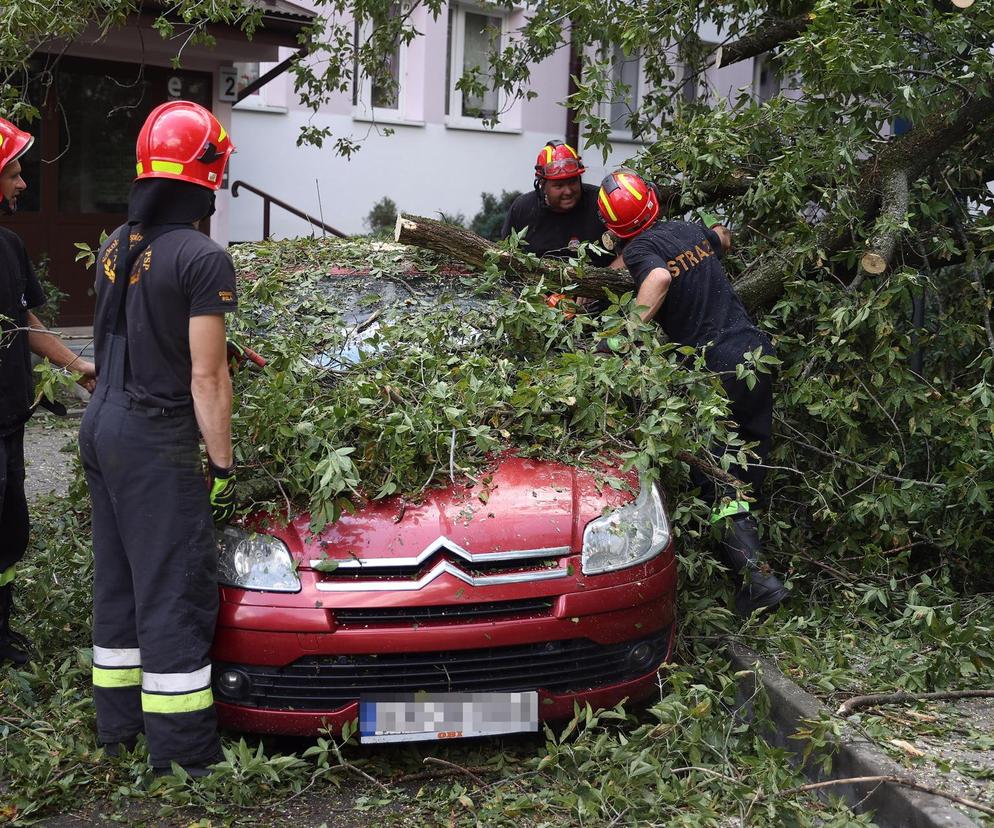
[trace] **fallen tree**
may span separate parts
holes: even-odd
[[[509,272],[519,277],[544,278],[549,286],[556,289],[573,286],[571,292],[584,297],[602,297],[606,288],[619,295],[634,289],[628,270],[591,267],[584,268],[582,273],[572,268],[565,268],[537,259],[532,265],[523,257],[516,257],[491,242],[466,229],[429,218],[401,213],[398,217],[395,232],[395,240],[400,243],[434,251],[457,260],[474,268],[484,268],[489,260],[496,258]]]

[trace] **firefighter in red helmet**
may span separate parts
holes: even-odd
[[[538,155],[535,166],[534,189],[518,197],[512,204],[504,221],[502,237],[509,237],[512,230],[519,232],[527,228],[524,247],[539,256],[566,258],[574,256],[580,243],[586,241],[602,244],[604,232],[597,210],[597,187],[582,183],[581,177],[585,169],[581,159],[574,148],[560,141],[547,142]],[[591,261],[598,266],[610,266],[617,259],[612,253],[590,255]]]
[[[45,299],[21,239],[8,229],[0,227],[0,391],[0,664],[8,661],[19,666],[28,662],[28,642],[10,627],[17,563],[26,552],[29,536],[29,518],[24,486],[25,478],[23,443],[25,424],[31,413],[35,398],[31,353],[47,359],[54,364],[81,373],[80,384],[89,389],[93,388],[94,366],[71,351],[56,337],[47,332],[32,310],[44,303]],[[33,143],[33,136],[0,117],[0,211],[11,216],[16,210],[18,198],[27,186],[22,176],[20,159]]]
[[[133,747],[140,732],[146,735],[151,763],[157,772],[168,772],[173,761],[197,777],[221,757],[212,697],[210,651],[218,608],[214,525],[231,517],[234,507],[234,466],[230,434],[231,388],[226,356],[225,314],[236,309],[235,274],[228,252],[196,229],[196,223],[214,212],[214,198],[234,145],[214,114],[194,103],[176,100],[153,109],[137,138],[137,175],[129,197],[128,221],[110,236],[98,254],[94,335],[98,382],[80,429],[80,449],[91,498],[94,554],[93,679],[98,741],[111,752]],[[205,445],[209,476],[204,480],[200,436]]]
[[[598,206],[607,228],[627,243],[622,257],[637,286],[636,304],[642,307],[643,321],[655,321],[673,342],[703,350],[707,367],[719,375],[729,401],[738,436],[756,445],[757,462],[728,470],[759,494],[765,473],[764,467],[771,445],[772,419],[772,375],[757,372],[753,388],[736,376],[736,365],[742,362],[744,353],[760,349],[767,355],[774,354],[770,339],[754,325],[723,271],[719,258],[730,248],[730,234],[721,224],[710,228],[684,221],[659,221],[659,199],[654,188],[631,170],[621,169],[605,177],[598,194]],[[775,608],[788,597],[788,590],[763,561],[759,532],[748,502],[738,498],[734,488],[717,487],[714,480],[693,470],[695,482],[700,486],[703,498],[713,503],[712,520],[723,525],[722,551],[727,562],[744,580],[735,598],[739,614],[750,615],[754,610]]]

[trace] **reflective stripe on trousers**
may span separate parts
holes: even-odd
[[[213,706],[213,698],[210,686],[212,666],[208,665],[198,670],[187,673],[144,673],[141,680],[142,691],[141,696],[142,710],[146,713],[159,713],[166,714],[192,712]]]
[[[106,648],[94,645],[93,650],[93,658],[92,679],[94,687],[111,688],[134,687],[140,686],[142,681],[140,649],[136,648]]]

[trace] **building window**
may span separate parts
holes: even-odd
[[[285,72],[278,75],[234,104],[237,110],[248,111],[287,112],[287,90],[288,82]],[[279,62],[235,62],[233,65],[237,73],[235,85],[236,94],[240,94],[253,83],[276,67]],[[282,46],[280,53],[281,60],[291,55],[292,51]]]
[[[251,84],[255,82],[260,76],[260,64],[257,62],[235,62],[233,65],[237,72],[235,91],[238,95]],[[258,96],[261,90],[256,90],[252,95]]]
[[[616,140],[631,140],[633,136],[631,118],[638,110],[645,83],[642,73],[641,60],[638,54],[626,55],[620,45],[610,45],[603,48],[600,53],[604,61],[610,61],[609,76],[610,82],[607,99],[602,102],[600,115],[609,125],[610,137]]]
[[[398,41],[394,44],[393,49],[383,55],[383,73],[377,78],[359,77],[358,59],[354,64],[354,74],[353,95],[354,117],[376,120],[393,120],[402,117],[404,110],[404,79],[407,48]],[[372,36],[372,23],[368,22],[362,25],[355,23],[355,44],[357,48]],[[390,7],[388,14],[391,18],[395,18],[401,14],[401,5],[396,3]]]
[[[759,102],[766,102],[779,94],[782,88],[780,78],[771,62],[768,54],[763,54],[754,61],[754,80],[753,85],[755,95]]]
[[[612,96],[610,103],[609,119],[612,132],[631,134],[630,119],[638,107],[640,96],[640,58],[636,55],[626,56],[621,47],[614,45],[611,64]]]
[[[476,9],[450,5],[449,19],[446,115],[451,123],[481,124],[485,120],[493,119],[501,113],[504,101],[502,93],[493,87],[493,75],[488,55],[492,50],[502,48],[506,41],[507,33],[507,17]],[[456,86],[466,72],[472,73],[483,82],[485,88],[482,94],[466,94]]]

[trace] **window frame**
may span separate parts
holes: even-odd
[[[397,45],[398,55],[397,88],[397,107],[391,108],[374,106],[372,102],[372,79],[364,75],[356,85],[354,101],[352,105],[352,118],[357,121],[384,124],[419,125],[424,123],[408,117],[409,89],[408,75],[409,51],[410,44],[402,42]],[[371,36],[373,24],[367,20],[361,26],[356,24],[357,37],[365,41]],[[398,3],[403,13],[407,3]]]
[[[504,90],[497,89],[496,117],[500,119],[497,124],[487,126],[484,122],[488,116],[475,117],[463,115],[463,91],[457,88],[457,83],[464,71],[466,13],[500,18],[499,48],[503,49],[510,43],[512,11],[500,8],[490,9],[471,3],[451,2],[448,30],[449,48],[449,57],[447,69],[446,112],[444,119],[446,127],[494,132],[521,133],[520,127],[508,123],[516,105],[508,105],[508,97]]]
[[[634,135],[630,127],[615,128],[612,123],[611,114],[611,107],[616,103],[613,99],[615,55],[620,55],[628,61],[635,60],[636,64],[637,83],[633,100],[630,109],[630,115],[638,111],[645,91],[646,83],[642,55],[636,53],[626,58],[620,44],[607,43],[602,46],[602,55],[610,49],[609,57],[611,66],[612,99],[608,99],[601,102],[599,115],[609,124],[608,139],[613,142],[642,143],[640,139]]]
[[[753,62],[753,96],[757,102],[764,103],[780,95],[784,92],[784,79],[773,68],[770,62],[770,52],[765,52],[755,58]],[[762,94],[761,76],[764,69],[772,73],[777,80],[776,84],[777,88],[775,93],[764,98]]]
[[[286,114],[289,110],[287,99],[287,84],[286,71],[271,80],[253,93],[232,104],[233,111],[245,111],[266,112],[276,114]],[[275,61],[236,61],[232,64],[236,66],[248,63],[254,63],[258,66],[257,77],[261,77],[277,66],[285,57],[283,48],[281,48],[279,59]],[[286,56],[293,52],[287,51]]]

